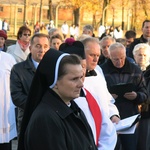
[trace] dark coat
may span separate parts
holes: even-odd
[[[146,82],[147,89],[148,93],[148,97],[147,101],[142,104],[141,107],[141,118],[139,122],[138,129],[139,127],[138,133],[140,136],[138,138],[138,146],[137,150],[149,150],[150,146],[149,140],[150,138],[150,65],[145,69],[147,70],[143,71]]]
[[[132,44],[131,42],[131,44],[128,51],[128,57],[130,57],[134,59],[133,55],[132,51],[133,53],[134,46],[140,43],[147,43],[148,42],[147,39],[144,38],[142,34],[140,38],[136,38]]]
[[[41,102],[38,105],[34,111],[31,117],[25,133],[25,142],[24,142],[26,150],[95,150],[97,149],[94,143],[94,142],[91,130],[87,122],[83,113],[77,105],[72,101],[71,103],[71,107],[68,107],[61,99],[57,94],[50,89],[48,89],[44,95]]]
[[[148,93],[148,97],[149,96],[146,102],[142,104],[141,113],[141,117],[142,119],[149,118],[150,118],[150,67],[149,65],[144,73],[144,75],[146,82],[147,89]]]
[[[13,66],[12,70],[11,71],[10,82],[11,94],[13,103],[18,107],[18,114],[17,118],[18,128],[18,133],[20,130],[20,128],[22,120],[25,107],[26,101],[27,101],[27,97],[29,93],[29,91],[32,81],[34,75],[36,70],[31,59],[31,54],[29,54],[26,60]]]
[[[136,99],[132,100],[129,100],[123,97],[121,98],[117,98],[115,104],[117,107],[119,111],[120,115],[122,119],[136,114],[139,113],[138,108],[138,104],[140,104],[147,100],[148,94],[147,96],[147,91],[144,78],[142,72],[138,66],[132,63],[131,63],[126,59],[125,64],[121,69],[115,68],[110,59],[105,63],[101,66],[101,67],[104,73],[104,77],[105,76],[108,88],[108,90],[110,90],[110,86],[120,83],[133,83],[134,85],[134,90],[137,94],[137,95]]]
[[[24,111],[25,105],[29,91],[32,80],[36,70],[31,59],[31,54],[29,54],[26,60],[13,66],[12,71],[11,69],[11,74],[10,78],[11,82],[10,84],[11,90],[11,94],[13,102],[16,106],[23,109]]]

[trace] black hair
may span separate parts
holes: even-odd
[[[143,28],[146,22],[150,22],[150,20],[144,20],[142,24],[142,28]]]
[[[132,30],[127,30],[129,31],[126,31],[125,35],[126,39],[134,38],[135,40],[136,36],[136,32]]]

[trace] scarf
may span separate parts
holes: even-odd
[[[22,50],[25,52],[26,50],[29,46],[29,42],[24,42],[20,40],[18,40],[18,42]]]

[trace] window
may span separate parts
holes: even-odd
[[[21,13],[22,13],[22,8],[18,8],[18,12]]]
[[[4,7],[0,6],[0,12],[3,12],[3,8]]]

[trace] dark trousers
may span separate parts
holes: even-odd
[[[140,119],[139,126],[139,133],[138,142],[138,146],[137,150],[150,150],[150,118],[146,118],[144,119]]]
[[[11,142],[9,143],[5,143],[1,144],[0,142],[0,150],[11,150],[12,149],[11,146]]]
[[[114,150],[123,150],[121,148],[121,144],[119,136],[118,136],[116,145]]]

